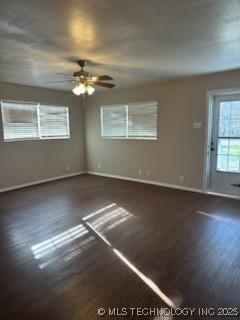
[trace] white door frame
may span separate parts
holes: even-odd
[[[209,190],[210,168],[210,157],[211,153],[210,152],[212,133],[212,126],[213,104],[213,100],[215,96],[227,95],[236,94],[240,94],[240,87],[236,87],[238,88],[221,89],[211,90],[207,91],[206,115],[205,122],[206,120],[205,127],[204,150],[203,177],[203,189],[204,193],[214,193]],[[225,196],[233,198],[237,198],[239,199],[240,198],[236,196],[227,195]]]

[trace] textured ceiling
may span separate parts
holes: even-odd
[[[163,79],[240,68],[240,1],[234,0],[87,0],[0,0],[0,81],[61,89],[70,89],[72,84],[48,84],[47,81],[65,79],[78,69],[77,65],[72,62],[80,58],[88,59],[92,61],[87,70],[95,74],[110,74],[115,80],[117,86],[129,86]]]

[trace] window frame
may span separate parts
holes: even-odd
[[[228,153],[226,154],[220,154],[219,151],[219,140],[224,140],[228,141],[228,148],[229,150],[230,140],[240,140],[240,137],[235,137],[230,135],[226,136],[221,136],[219,135],[220,121],[221,121],[220,114],[220,106],[222,102],[227,102],[231,103],[233,101],[240,101],[240,95],[239,98],[235,98],[231,99],[228,97],[225,98],[227,99],[221,99],[221,100],[218,105],[218,107],[216,113],[216,120],[217,118],[216,129],[217,134],[216,141],[216,157],[215,170],[217,173],[224,174],[240,174],[240,171],[228,170],[221,170],[218,166],[218,157],[225,156],[228,158],[228,162],[229,162],[229,156],[235,156],[239,158],[240,156],[238,155],[232,155]],[[236,119],[232,119],[231,116],[230,117],[228,120],[229,121],[234,120]],[[229,164],[227,166],[227,168],[229,168]]]
[[[69,139],[71,138],[70,123],[70,118],[69,113],[70,115],[70,109],[68,106],[51,104],[52,103],[42,103],[34,101],[13,100],[1,99],[0,102],[0,110],[1,108],[0,117],[0,127],[1,131],[0,140],[6,143],[12,142],[31,141],[62,140]],[[26,138],[28,137],[23,138],[5,139],[4,136],[4,130],[3,111],[2,104],[3,102],[19,104],[35,104],[36,106],[37,119],[38,129],[38,137],[34,138]],[[67,109],[67,128],[68,136],[64,136],[64,137],[60,136],[48,137],[41,137],[40,118],[40,114],[39,110],[41,106],[46,106],[63,108]]]
[[[101,139],[106,140],[140,140],[153,141],[157,141],[158,139],[158,101],[156,100],[149,100],[147,101],[142,101],[127,103],[117,104],[101,105],[100,108],[100,127]],[[128,126],[129,114],[128,110],[131,105],[143,104],[144,103],[148,104],[151,103],[155,103],[156,105],[156,117],[157,115],[156,124],[156,136],[153,137],[149,136],[141,136],[137,137],[128,136],[128,130],[129,130]],[[111,136],[103,136],[103,108],[106,107],[118,107],[120,106],[126,106],[126,111],[127,109],[126,116],[126,135],[125,137]]]

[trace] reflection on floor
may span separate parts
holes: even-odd
[[[123,208],[118,206],[114,203],[112,203],[82,218],[82,223],[67,230],[31,247],[34,257],[38,260],[44,260],[44,262],[39,263],[39,268],[42,269],[53,263],[55,261],[59,262],[59,257],[64,262],[71,260],[89,247],[95,239],[94,235],[89,236],[89,231],[87,226],[96,231],[99,236],[99,232],[103,234],[123,223],[133,216],[133,215]],[[71,244],[64,253],[63,247],[66,247]]]
[[[96,237],[92,236],[83,237],[90,232],[81,224],[78,225],[47,240],[35,245],[31,247],[35,259],[39,260],[43,260],[44,262],[39,263],[39,268],[42,269],[55,262],[59,261],[59,257],[64,262],[71,260],[89,246],[89,245]],[[60,251],[62,247],[66,246],[73,242],[73,244],[64,254],[64,250]],[[80,238],[84,238],[84,239],[80,241]],[[53,255],[55,251],[56,255]]]
[[[171,308],[175,308],[174,309],[180,306],[181,305],[177,305],[175,302],[176,299],[170,299],[152,280],[147,277],[137,268],[120,252],[117,249],[113,248],[114,253],[127,265],[129,269],[133,271],[152,291],[168,306]]]
[[[71,242],[88,233],[88,230],[81,224],[78,225],[49,239],[31,247],[31,249],[33,252],[35,259],[39,259],[52,252]]]
[[[221,222],[221,221],[227,223],[233,224],[240,225],[240,221],[239,219],[235,219],[231,218],[216,214],[210,214],[206,212],[201,211],[197,211],[197,213],[209,218],[217,220]]]
[[[239,306],[240,289],[239,266],[240,253],[239,249],[240,241],[240,212],[239,201],[136,183],[86,175],[11,192],[0,195],[0,248],[1,264],[0,319],[30,320],[55,319],[62,320],[75,319],[98,320],[97,309],[101,307],[161,307],[166,308],[170,306],[191,307],[205,307]],[[152,320],[153,316],[145,318]]]
[[[90,223],[92,227],[103,234],[112,229],[123,223],[133,216],[131,213],[124,209],[125,208],[120,207],[114,203],[111,204],[91,214],[84,217],[83,216],[83,221],[86,221]]]
[[[152,280],[147,277],[132,264],[120,251],[113,247],[103,234],[123,223],[133,216],[132,214],[123,208],[118,206],[114,202],[82,218],[83,223],[100,239],[112,249],[115,255],[119,257],[125,264],[132,271],[161,299],[171,308],[175,308],[177,307],[171,299],[166,296]],[[34,256],[37,260],[41,258],[46,257],[54,251],[78,239],[83,237],[90,232],[82,223],[76,226],[49,239],[31,247]],[[91,236],[77,243],[76,250],[67,256],[62,257],[66,261],[81,253],[85,246],[95,239],[95,237]],[[54,258],[50,258],[50,260],[40,264],[39,266],[41,270],[51,262],[54,262]]]

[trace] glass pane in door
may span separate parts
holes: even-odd
[[[240,173],[240,101],[225,101],[220,103],[219,118],[218,139],[217,162],[217,171],[227,172]]]

